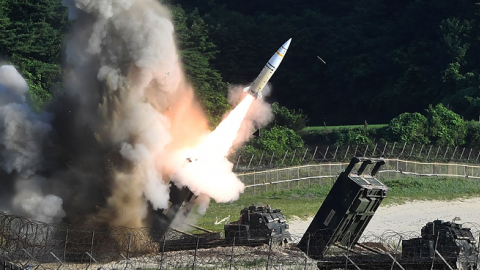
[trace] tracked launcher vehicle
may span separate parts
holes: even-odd
[[[311,223],[301,240],[297,246],[312,259],[321,259],[330,250],[338,248],[343,249],[351,249],[357,242],[387,193],[388,187],[374,177],[380,168],[386,162],[382,159],[373,159],[354,157],[343,173],[342,171]],[[375,164],[370,174],[363,174],[367,167],[372,164]],[[363,162],[357,172],[352,171],[358,162]]]
[[[228,243],[232,243],[234,241],[241,243],[256,242],[267,243],[271,240],[273,243],[280,244],[284,244],[291,241],[290,233],[288,232],[289,226],[285,218],[280,209],[273,209],[269,206],[257,206],[254,205],[247,207],[240,211],[240,220],[224,225],[225,235],[225,239]]]
[[[421,237],[410,239],[401,239],[401,250],[390,250],[381,243],[359,243],[359,239],[382,201],[386,196],[389,189],[374,176],[385,163],[383,159],[374,159],[354,157],[345,170],[339,176],[301,240],[297,246],[309,257],[317,261],[318,269],[324,270],[337,269],[400,269],[407,270],[448,269],[479,270],[479,250],[478,243],[469,228],[465,228],[460,224],[438,220],[426,224],[421,230]],[[370,173],[365,173],[367,166],[375,164]],[[354,168],[361,162],[359,169],[354,173]]]

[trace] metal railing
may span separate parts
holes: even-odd
[[[314,248],[308,248],[318,245],[313,241],[308,241],[307,250],[302,251],[295,246],[301,238],[308,239],[309,235],[291,235],[290,244],[280,245],[267,237],[263,243],[254,245],[241,245],[241,240],[217,243],[205,249],[205,244],[208,239],[198,236],[191,238],[181,238],[174,230],[170,230],[157,241],[153,241],[152,232],[144,228],[113,228],[94,230],[83,228],[75,228],[70,225],[60,224],[47,224],[35,222],[18,217],[1,214],[0,216],[0,258],[3,262],[3,269],[41,269],[45,270],[74,269],[185,269],[317,269],[318,262],[306,256],[315,257]],[[380,234],[364,234],[359,241],[359,247],[349,250],[341,250],[337,257],[341,264],[358,265],[384,265],[400,264],[395,260],[401,257],[400,241],[420,236],[418,232],[400,232],[388,231]],[[439,265],[450,264],[452,260],[446,255],[443,261],[439,256],[421,258],[412,258],[407,262],[414,265],[428,263]],[[465,222],[464,227],[471,228],[474,238],[478,240],[479,224]],[[312,239],[317,239],[321,232],[316,232]],[[319,239],[321,245],[325,244],[325,239]],[[442,250],[449,250],[447,246]],[[457,246],[452,246],[453,251]]]
[[[425,145],[391,142],[361,145],[347,145],[339,146],[329,145],[298,149],[279,154],[265,152],[258,155],[239,155],[230,157],[231,162],[234,164],[234,171],[238,173],[288,167],[322,163],[340,163],[349,162],[352,156],[376,158],[381,157],[388,159],[396,159],[412,161],[444,163],[461,163],[474,164],[480,162],[480,149],[457,147]]]
[[[247,172],[236,175],[245,185],[247,194],[282,190],[296,188],[309,188],[313,185],[332,185],[339,175],[347,166],[348,162],[341,163],[320,163],[261,171]],[[465,177],[476,179],[480,179],[480,165],[471,164],[422,162],[397,159],[385,159],[386,163],[376,176],[379,180],[389,179],[403,175],[408,176]]]

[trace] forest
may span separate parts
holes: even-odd
[[[292,44],[282,64],[270,81],[273,90],[267,101],[274,104],[275,120],[265,129],[264,138],[252,142],[250,146],[263,149],[279,149],[270,142],[286,137],[285,147],[302,147],[304,143],[300,135],[311,144],[328,143],[335,144],[369,142],[376,140],[394,140],[449,145],[478,145],[476,137],[480,129],[474,120],[478,121],[480,116],[480,61],[478,57],[480,50],[480,6],[472,0],[413,0],[391,1],[382,0],[308,1],[261,0],[255,1],[221,0],[159,0],[169,6],[172,12],[180,54],[186,73],[207,113],[212,126],[216,125],[229,107],[226,96],[229,85],[247,84],[253,81],[275,50],[288,39],[292,37]],[[59,0],[26,0],[18,1],[0,0],[0,61],[16,65],[30,85],[30,102],[38,109],[51,98],[52,93],[62,88],[63,41],[71,24],[67,17],[67,10]],[[313,126],[367,124],[389,124],[388,128],[379,131],[365,130],[330,132],[302,135],[302,130],[307,124]],[[320,56],[326,63],[319,61]]]
[[[209,36],[218,51],[217,57],[211,61],[213,67],[220,71],[225,82],[247,84],[254,78],[276,48],[291,36],[292,43],[283,63],[272,79],[273,88],[272,99],[291,109],[302,109],[309,117],[311,125],[323,125],[324,120],[328,125],[362,124],[366,120],[370,123],[388,123],[391,119],[404,112],[424,112],[430,104],[435,105],[441,103],[467,119],[478,119],[479,73],[480,63],[478,57],[480,48],[478,15],[480,6],[475,1],[417,0],[388,1],[384,0],[308,1],[260,1],[216,0],[211,1],[189,0],[171,0],[189,11],[197,11],[209,26]],[[323,64],[316,56],[320,56],[328,64]]]

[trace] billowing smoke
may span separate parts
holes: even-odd
[[[45,163],[42,153],[42,145],[52,128],[50,124],[51,116],[45,113],[35,114],[26,103],[25,95],[28,90],[28,85],[14,67],[9,65],[0,66],[0,148],[1,154],[0,165],[4,172],[0,173],[2,189],[1,195],[4,208],[12,210],[17,213],[32,217],[40,221],[51,222],[59,221],[66,215],[62,208],[62,199],[52,194],[44,196],[40,188],[43,179],[34,175],[38,171],[44,169]]]
[[[91,225],[117,225],[133,227],[144,226],[151,210],[167,208],[170,185],[186,186],[196,194],[201,213],[205,211],[211,198],[223,202],[237,199],[244,187],[232,172],[232,165],[224,156],[228,153],[211,154],[209,146],[198,150],[211,135],[201,107],[196,103],[193,89],[185,80],[175,43],[174,27],[168,10],[155,0],[62,0],[62,4],[69,8],[69,17],[76,20],[66,42],[64,73],[64,90],[54,93],[53,99],[40,114],[33,113],[25,103],[28,86],[12,66],[0,67],[0,131],[1,171],[0,208],[46,222],[73,222]],[[242,115],[234,112],[240,119],[232,128],[243,131],[238,138],[232,137],[226,145],[227,152],[235,138],[236,145],[246,140],[254,127],[264,125],[273,116],[265,103],[256,101],[252,106],[240,129],[240,123],[248,109],[248,104]],[[202,161],[196,164],[185,165],[188,154],[193,150]],[[237,105],[241,99],[232,96],[232,104]]]
[[[242,145],[246,141],[252,137],[252,132],[260,128],[265,126],[273,120],[274,116],[272,110],[271,105],[265,101],[265,97],[269,97],[271,90],[271,84],[267,82],[267,84],[262,91],[263,99],[257,99],[251,106],[242,122],[241,126],[234,141],[232,150]],[[242,90],[245,86],[236,86],[229,89],[228,99],[230,104],[234,107],[242,101],[248,94],[243,92]]]

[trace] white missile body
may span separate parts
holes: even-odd
[[[261,92],[280,64],[289,47],[291,40],[291,38],[283,44],[270,59],[252,84],[252,85],[243,89],[244,92],[248,92],[256,98],[262,98]]]

